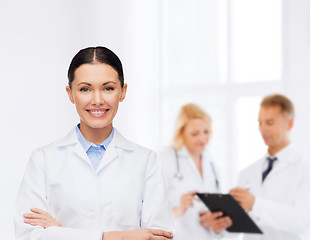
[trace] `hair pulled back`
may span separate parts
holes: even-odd
[[[118,74],[118,75],[121,85],[122,88],[124,84],[124,76],[123,71],[122,64],[120,60],[116,54],[109,49],[105,47],[99,46],[95,47],[90,47],[83,49],[80,50],[73,58],[70,64],[68,71],[68,83],[70,88],[72,87],[72,83],[74,80],[74,74],[76,69],[80,66],[84,64],[90,64],[103,63],[108,65],[112,67]]]

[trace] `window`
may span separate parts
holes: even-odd
[[[209,147],[222,171],[224,191],[236,183],[238,170],[248,165],[264,154],[265,148],[258,131],[257,119],[260,99],[265,95],[275,92],[283,92],[282,67],[282,8],[280,0],[233,0],[179,1],[161,1],[162,12],[161,71],[162,78],[161,89],[161,145],[167,145],[171,143],[174,129],[174,124],[178,111],[183,104],[190,102],[196,103],[207,111],[213,119],[213,136]]]

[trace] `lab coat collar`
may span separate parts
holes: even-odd
[[[122,149],[126,151],[133,151],[134,147],[134,144],[126,139],[115,129],[113,138],[111,142],[107,148],[102,160],[101,161],[96,171],[97,174],[100,171],[106,166],[113,161],[119,156],[119,151],[118,153],[117,149]],[[60,147],[64,147],[72,145],[73,149],[73,152],[83,160],[92,168],[93,168],[89,159],[84,149],[80,143],[78,139],[77,134],[75,128],[73,128],[64,138],[59,141],[58,141],[57,145]]]
[[[124,138],[119,132],[115,129],[114,135],[112,140],[109,146],[111,145],[122,149],[132,151],[133,149],[133,143]],[[59,147],[63,146],[62,147],[75,144],[78,144],[79,142],[76,132],[75,128],[73,128],[64,138],[57,142]]]
[[[126,139],[115,129],[114,135],[112,140],[108,147],[107,148],[105,153],[97,169],[97,174],[104,168],[117,158],[118,158],[119,154],[118,148],[126,151],[133,151],[134,149],[134,144]]]
[[[186,147],[182,147],[179,151],[178,149],[178,153],[179,157],[190,157],[190,155]]]
[[[297,150],[294,144],[292,143],[291,143],[288,145],[273,156],[269,156],[271,155],[267,152],[266,157],[276,157],[279,162],[291,164],[295,164],[297,163],[298,157],[296,156],[296,152]]]
[[[301,159],[302,155],[300,151],[291,143],[290,144],[281,150],[273,156],[272,157],[277,157],[277,162],[273,170],[269,173],[266,183],[268,182],[268,177],[269,179],[273,176],[276,175],[281,172],[282,172],[282,170],[293,165],[296,165]],[[267,152],[266,156],[265,157],[265,162],[267,157],[271,157],[269,153]],[[266,168],[266,164],[264,164],[264,169]]]
[[[197,178],[201,181],[203,180],[202,176],[201,176],[197,167],[194,161],[190,155],[187,148],[185,146],[183,147],[178,152],[179,159],[180,158],[186,158],[188,160],[188,164],[191,166],[192,170],[195,174]],[[206,158],[205,153],[202,153],[202,162],[203,170],[206,164]]]
[[[178,152],[179,157],[184,157],[191,158],[191,157],[186,147],[182,147]],[[202,152],[202,161],[204,165],[204,162],[208,160],[208,158],[206,156],[206,151]]]

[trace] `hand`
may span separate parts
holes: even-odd
[[[123,239],[130,240],[166,240],[174,238],[172,234],[168,232],[163,230],[157,229],[144,228],[144,229],[133,230],[127,231],[121,231],[105,232],[103,236],[102,240],[125,240]]]
[[[205,212],[200,212],[200,224],[205,227],[213,229],[214,232],[219,233],[232,225],[232,221],[230,217],[227,216],[223,217],[223,213],[221,212],[215,212],[213,213],[209,211],[203,211]]]
[[[36,208],[32,208],[30,209],[32,213],[26,213],[23,215],[25,219],[24,218],[24,223],[31,224],[29,225],[36,226],[40,226],[44,228],[55,226],[62,227],[62,225],[47,212]]]
[[[248,190],[241,188],[232,188],[229,193],[231,194],[236,201],[240,204],[243,209],[247,211],[251,211],[253,207],[255,200],[255,196],[251,194]]]
[[[183,215],[187,210],[188,208],[193,207],[193,200],[195,200],[199,201],[198,198],[195,197],[195,193],[196,195],[197,191],[192,191],[187,193],[186,193],[182,195],[180,201],[179,206],[173,208],[173,214],[175,217],[179,217]]]

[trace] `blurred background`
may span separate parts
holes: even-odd
[[[31,151],[63,136],[79,122],[74,106],[68,100],[65,90],[67,82],[66,74],[70,61],[79,49],[91,46],[103,45],[114,51],[122,59],[128,90],[127,98],[121,105],[114,124],[127,138],[157,151],[171,144],[176,116],[180,107],[187,102],[197,103],[213,117],[213,135],[209,148],[220,169],[225,192],[236,183],[239,171],[262,156],[266,150],[258,131],[257,117],[261,98],[270,93],[284,93],[294,102],[296,109],[296,118],[292,139],[305,153],[310,154],[308,135],[310,118],[310,0],[122,0],[55,0],[51,1],[31,0],[0,0],[0,75],[2,90],[0,96],[2,109],[0,129],[1,133],[0,182],[1,195],[0,206],[0,239],[14,239],[12,212],[17,191]]]

